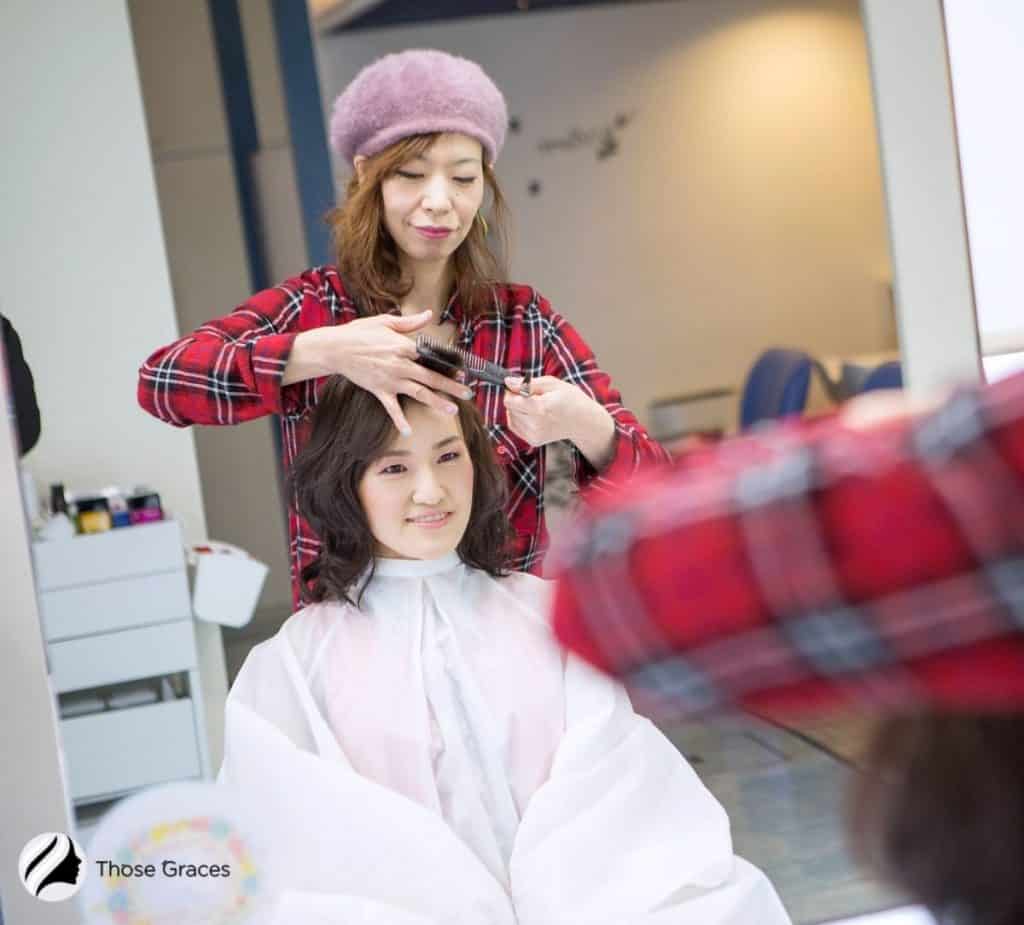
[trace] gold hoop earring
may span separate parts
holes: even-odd
[[[485,237],[489,234],[489,227],[485,217],[481,211],[478,211],[475,217],[479,222]]]

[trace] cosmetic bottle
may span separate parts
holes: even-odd
[[[89,534],[103,532],[112,529],[112,520],[107,499],[103,497],[80,498],[77,502],[77,518],[79,529],[82,534]]]
[[[50,515],[40,529],[39,534],[42,539],[48,541],[62,540],[73,538],[76,532],[75,525],[68,513],[68,509],[63,484],[56,483],[50,486]]]
[[[142,524],[162,520],[163,514],[159,493],[146,491],[132,495],[127,498],[129,515],[132,525]]]
[[[130,526],[131,522],[130,512],[124,494],[119,491],[111,491],[107,493],[107,499],[112,522],[112,527],[116,529],[118,528]]]

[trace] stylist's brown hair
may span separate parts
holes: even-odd
[[[342,204],[328,213],[337,265],[347,287],[367,314],[380,314],[388,311],[411,291],[412,280],[402,276],[396,245],[385,227],[381,183],[410,160],[425,153],[439,136],[435,133],[410,136],[397,142],[365,161],[362,180],[355,172],[350,180]],[[490,196],[488,232],[481,221],[474,220],[468,234],[453,255],[457,298],[470,318],[482,313],[494,304],[493,287],[508,277],[503,255],[508,253],[508,210],[496,176],[490,166],[483,162],[483,181]],[[488,237],[497,242],[497,251],[491,247]]]
[[[302,597],[307,603],[331,600],[359,603],[355,582],[374,562],[375,541],[358,496],[358,486],[369,465],[383,454],[398,432],[377,397],[336,375],[325,381],[314,413],[311,436],[291,468],[289,485],[297,512],[305,519],[321,541],[320,555],[302,571]],[[507,485],[481,417],[472,401],[453,400],[457,406],[461,432],[475,471],[470,519],[457,551],[462,561],[497,578],[508,573],[511,531],[505,508]],[[404,409],[412,399],[399,396]]]

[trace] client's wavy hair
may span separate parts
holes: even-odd
[[[387,450],[398,431],[376,396],[336,375],[325,382],[313,416],[311,437],[293,462],[288,483],[296,509],[320,538],[321,550],[316,559],[303,569],[301,576],[302,599],[308,602],[337,600],[359,605],[362,590],[354,587],[365,570],[371,569],[363,588],[372,580],[375,540],[358,495],[358,487],[369,466]],[[511,529],[505,510],[507,487],[480,414],[472,402],[450,398],[457,406],[462,435],[474,468],[474,485],[469,522],[456,551],[463,562],[498,578],[509,571]],[[400,396],[401,407],[407,408],[412,399]]]

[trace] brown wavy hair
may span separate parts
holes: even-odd
[[[385,225],[381,183],[412,158],[423,155],[439,137],[438,133],[408,136],[365,161],[362,180],[354,173],[349,181],[343,203],[327,214],[338,268],[347,288],[365,314],[372,315],[386,313],[412,290],[413,281],[402,274],[396,245]],[[508,209],[494,172],[485,160],[483,167],[483,180],[490,199],[489,233],[485,234],[482,224],[474,219],[466,237],[452,255],[456,294],[463,309],[471,318],[494,304],[494,287],[508,278],[505,256],[508,252]],[[489,237],[498,245],[497,252],[490,246]]]
[[[876,730],[847,799],[847,825],[855,855],[878,875],[927,907],[938,920],[953,925],[1020,925],[1024,920],[1024,717],[1018,714],[930,712],[886,718]]]
[[[289,485],[296,509],[318,535],[322,546],[318,557],[301,571],[302,600],[309,602],[332,600],[360,605],[361,590],[372,580],[376,541],[358,495],[359,483],[370,465],[384,454],[398,432],[377,397],[340,376],[332,376],[325,382],[313,416],[312,435],[291,466]],[[472,401],[450,399],[457,405],[461,432],[474,468],[474,485],[469,521],[456,551],[463,562],[496,578],[508,574],[512,534],[506,511],[507,484],[480,414]],[[358,579],[369,568],[369,577],[359,590],[355,588]],[[400,395],[400,403],[405,409],[413,399]]]

